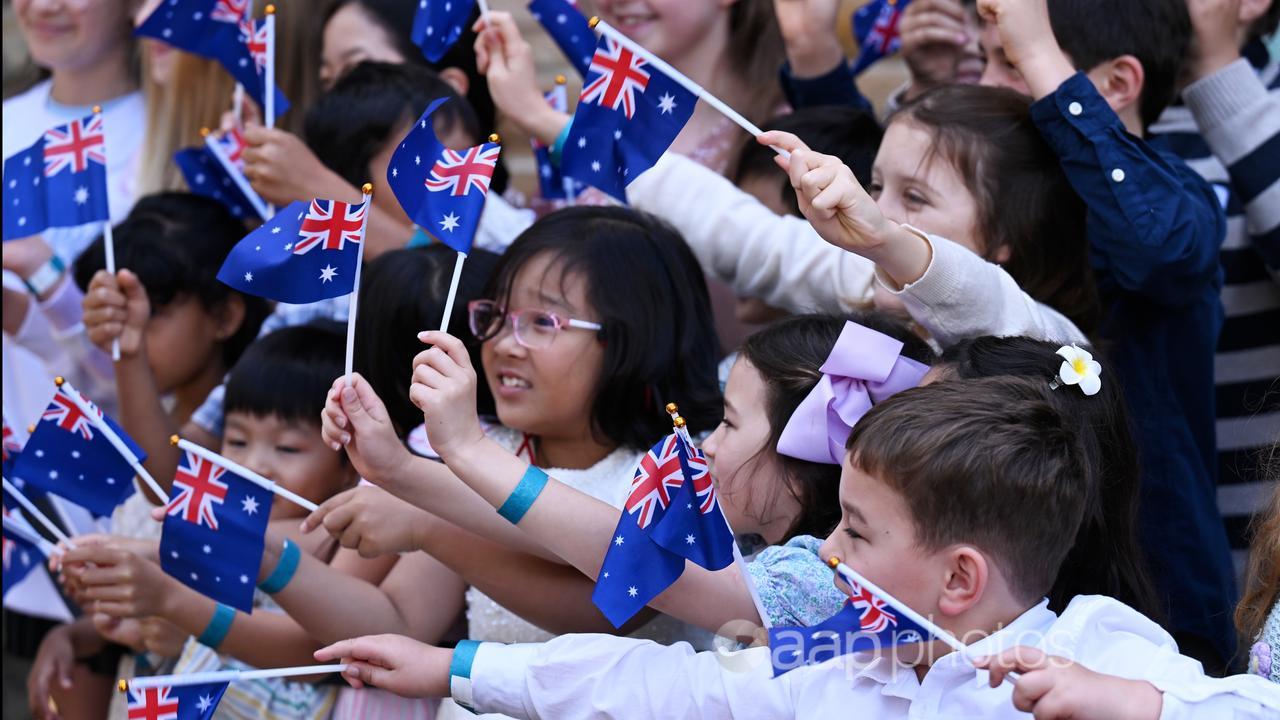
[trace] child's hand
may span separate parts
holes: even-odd
[[[837,36],[836,29],[837,16],[840,5],[839,0],[775,0],[774,8],[791,72],[795,77],[808,78],[817,77],[829,72],[845,59],[844,51]]]
[[[289,132],[248,122],[243,131],[246,147],[242,154],[245,176],[255,191],[268,203],[284,205],[297,200],[308,200],[312,198],[330,198],[346,202],[360,202],[360,193],[320,161],[301,139]]]
[[[141,636],[144,647],[147,651],[166,658],[180,656],[186,641],[190,634],[168,621],[157,617],[150,617],[140,620]]]
[[[27,691],[29,712],[34,719],[57,719],[58,715],[50,710],[50,701],[54,683],[64,692],[72,689],[72,671],[76,661],[70,625],[59,625],[50,630],[41,641],[33,664],[27,676]]]
[[[1025,80],[1032,95],[1037,99],[1047,96],[1075,73],[1075,69],[1060,47],[1052,30],[1046,0],[977,0],[978,16],[985,22],[994,23],[998,30],[1005,55],[1010,63],[1016,67]]]
[[[122,358],[135,356],[142,349],[145,327],[150,317],[151,309],[146,291],[138,277],[131,270],[121,269],[113,276],[105,270],[100,270],[93,276],[83,299],[83,320],[89,340],[104,351],[110,353],[112,341],[118,339]]]
[[[477,68],[487,79],[489,92],[496,107],[522,130],[549,146],[553,143],[568,119],[567,115],[553,110],[545,100],[537,82],[531,46],[524,40],[511,14],[501,11],[492,11],[475,22],[473,28],[477,33],[475,48]]]
[[[320,662],[342,661],[350,666],[343,676],[354,688],[362,688],[367,684],[407,697],[445,697],[449,695],[449,667],[452,657],[452,650],[430,646],[400,635],[386,634],[344,640],[316,651],[313,656]]]
[[[466,348],[459,339],[446,333],[431,331],[419,333],[419,339],[434,346],[418,354],[414,360],[410,398],[424,413],[427,435],[432,446],[446,463],[458,452],[472,443],[484,441],[485,436],[476,412],[476,391],[477,377]]]
[[[933,87],[953,82],[957,63],[965,45],[969,40],[965,25],[965,10],[959,0],[915,0],[904,10],[900,25],[902,55],[911,73],[913,93],[918,93]]]
[[[1062,657],[1050,656],[1034,648],[1018,646],[996,656],[974,659],[975,667],[990,670],[990,687],[997,687],[1009,672],[1018,672],[1022,675],[1016,682],[1012,698],[1015,709],[1032,713],[1037,720],[1158,720],[1162,709],[1162,693],[1148,682],[1124,679],[1095,672]]]
[[[1190,65],[1193,81],[1206,77],[1239,58],[1241,53],[1236,41],[1241,24],[1241,0],[1188,0],[1188,9],[1194,32]]]
[[[361,557],[368,558],[421,549],[424,544],[420,539],[420,533],[434,520],[430,514],[380,488],[364,485],[334,495],[303,521],[302,530],[307,533],[321,526],[344,547],[356,549]]]
[[[345,375],[334,380],[321,417],[323,440],[335,451],[344,448],[353,465],[363,478],[381,486],[400,479],[405,465],[411,460],[411,456],[397,436],[384,404],[364,378],[357,373],[352,373],[352,387],[347,387]]]
[[[170,580],[156,563],[149,561],[130,551],[125,543],[104,543],[100,544],[79,545],[66,553],[63,559],[63,573],[81,588],[75,599],[88,610],[120,618],[134,618],[165,614],[164,600],[169,594]]]

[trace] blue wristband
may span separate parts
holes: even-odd
[[[457,644],[452,655],[450,666],[450,692],[454,702],[469,710],[473,710],[473,689],[471,679],[471,671],[480,642],[468,639],[464,639]]]
[[[295,573],[300,561],[301,554],[298,546],[289,540],[285,538],[282,552],[279,561],[270,576],[258,584],[258,588],[268,594],[274,594],[283,590],[291,580]]]
[[[511,494],[497,511],[503,517],[513,524],[518,524],[548,483],[548,475],[536,466],[530,465]]]
[[[235,610],[226,604],[218,603],[212,617],[204,630],[198,638],[198,642],[212,649],[216,649],[226,637],[230,630],[236,615]]]
[[[563,150],[573,124],[572,116],[564,126],[553,142],[550,148],[548,154],[552,164],[557,167],[560,167]]]

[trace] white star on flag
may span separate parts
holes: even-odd
[[[212,704],[212,698],[207,695],[201,695],[197,702],[197,708],[202,713],[206,712]]]
[[[240,575],[240,580],[242,584],[247,584],[249,583],[249,579],[247,575]]]
[[[581,137],[578,141],[578,145],[581,149],[585,147],[587,143],[587,139],[585,137]]]
[[[202,549],[205,554],[211,554],[212,550],[211,545],[205,544]]]
[[[321,270],[320,280],[323,282],[330,282],[337,274],[337,270],[331,266],[333,265],[325,265],[327,266]]]
[[[205,181],[205,175],[202,173],[200,173],[195,176],[195,180],[197,184],[203,184]]]
[[[242,509],[246,514],[253,515],[258,511],[258,502],[253,496],[246,496],[242,501]]]
[[[672,112],[676,106],[675,98],[669,93],[664,93],[659,99],[659,108],[663,114],[668,114]]]
[[[82,186],[76,189],[74,195],[74,199],[76,203],[82,205],[86,203],[89,196],[89,192],[87,188]]]
[[[415,165],[420,165],[421,163],[421,159],[420,155],[415,155]]]
[[[601,168],[601,164],[597,161],[592,161],[591,166],[593,172],[600,172]]]
[[[628,595],[631,597],[637,597],[638,591],[635,586],[631,586],[628,590]]]
[[[620,140],[622,136],[622,134],[621,130],[615,130],[613,134],[615,140]]]
[[[685,539],[686,543],[690,545],[695,544],[696,540],[695,536],[692,534],[688,534]]]
[[[451,232],[459,226],[459,216],[451,212],[446,215],[444,215],[442,220],[439,224],[443,230]]]
[[[620,535],[615,538],[614,543],[616,546],[620,546],[624,544],[624,540],[623,536]]]
[[[286,243],[284,246],[284,250],[287,251],[291,251],[293,247],[293,243]]]
[[[253,274],[251,272],[247,272],[244,274],[244,278],[246,282],[252,282],[253,278]]]
[[[282,228],[280,226],[276,226],[272,228],[271,233],[274,234],[278,234],[282,232]]]
[[[391,171],[392,178],[393,177],[398,177],[398,169],[394,167],[393,167]]]

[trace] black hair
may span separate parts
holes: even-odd
[[[1122,389],[1113,374],[1109,380],[1104,367],[1103,383],[1098,395],[1086,396],[1076,387],[1062,386],[1047,395],[1063,417],[1074,420],[1079,426],[1077,434],[1083,453],[1084,483],[1089,484],[1084,519],[1049,594],[1051,608],[1059,612],[1077,595],[1100,594],[1115,597],[1151,618],[1159,618],[1161,613],[1153,580],[1137,540],[1136,521],[1140,492],[1139,461]],[[981,337],[962,341],[946,350],[938,367],[943,369],[941,379],[954,378],[959,382],[994,376],[1019,376],[1039,379],[1047,386],[1055,379],[1064,358],[1056,354],[1060,344],[1022,337]]]
[[[750,364],[760,376],[766,388],[764,407],[769,423],[769,436],[757,456],[775,452],[782,474],[782,484],[800,506],[800,513],[780,542],[798,535],[826,537],[840,518],[839,487],[841,467],[835,464],[812,462],[776,453],[776,449],[784,429],[799,405],[809,394],[822,377],[820,368],[829,356],[848,320],[903,342],[902,356],[928,364],[937,358],[929,345],[904,324],[878,312],[860,311],[846,315],[807,314],[782,319],[750,335],[741,346],[740,359]]]
[[[450,85],[426,67],[366,61],[359,64],[347,73],[308,110],[305,120],[305,135],[308,146],[325,165],[357,188],[369,180],[378,183],[383,179],[370,177],[370,161],[390,143],[400,139],[392,136],[405,125],[416,120],[430,102],[441,97],[451,98],[432,114],[437,134],[444,135],[459,127],[473,138],[478,138],[478,126],[472,109]]]
[[[1185,0],[1051,0],[1048,4],[1051,25],[1057,42],[1076,68],[1086,72],[1104,62],[1126,55],[1134,56],[1142,66],[1144,76],[1139,105],[1141,121],[1144,128],[1153,124],[1176,95],[1178,82],[1192,37],[1192,28]]]
[[[471,29],[479,15],[478,7],[463,25],[463,32],[455,43],[437,63],[427,61],[421,49],[412,42],[411,33],[417,4],[406,0],[333,0],[325,14],[321,27],[325,27],[336,12],[347,5],[357,5],[368,18],[382,28],[399,53],[409,64],[428,67],[436,71],[456,67],[466,75],[468,82],[467,101],[485,134],[497,130],[497,110],[488,89],[487,77],[478,70],[474,49],[477,35]],[[500,160],[495,170],[491,185],[496,192],[505,191],[508,175],[504,163]]]
[[[345,324],[329,320],[318,320],[305,325],[281,328],[259,339],[251,345],[231,371],[225,385],[224,413],[244,412],[257,417],[275,416],[283,421],[319,425],[327,394],[335,379],[344,374]]]
[[[865,186],[870,182],[871,169],[883,135],[883,130],[872,112],[863,109],[840,106],[823,106],[800,109],[790,113],[777,116],[762,124],[766,129],[786,131],[795,134],[811,148],[838,158],[851,169],[859,182]],[[748,137],[740,149],[733,167],[728,176],[736,185],[751,176],[766,175],[778,177],[780,197],[793,215],[800,215],[797,196],[787,177],[776,164],[774,150]]]
[[[218,312],[229,299],[237,296],[244,304],[244,317],[239,328],[222,345],[222,359],[225,367],[231,367],[257,335],[262,322],[271,311],[266,299],[241,293],[218,281],[216,275],[229,252],[245,234],[245,226],[218,201],[188,193],[164,192],[140,198],[123,221],[112,228],[116,266],[136,273],[146,291],[153,314],[176,300],[194,297],[206,312]],[[101,236],[76,259],[73,269],[74,280],[83,292],[96,272],[106,267],[104,241]]]
[[[676,402],[692,433],[706,431],[718,424],[722,411],[717,370],[719,351],[703,269],[677,230],[652,215],[624,207],[577,207],[560,210],[541,218],[519,236],[502,256],[484,295],[505,306],[517,272],[536,256],[549,254],[563,277],[580,272],[585,281],[587,298],[603,327],[604,357],[591,414],[593,433],[601,440],[632,449],[647,449],[659,438],[671,431],[670,417],[664,412],[665,403]]]
[[[454,250],[440,243],[423,247],[399,249],[383,253],[364,267],[359,306],[364,310],[357,315],[354,365],[383,400],[399,436],[404,437],[424,420],[422,413],[409,399],[412,359],[426,347],[416,337],[420,331],[439,327],[456,257]],[[464,266],[449,326],[451,332],[467,342],[474,367],[480,367],[479,344],[468,331],[467,304],[480,296],[498,260],[498,255],[473,247]],[[481,416],[494,414],[494,405],[485,374],[478,371],[477,410]]]

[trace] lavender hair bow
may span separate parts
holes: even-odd
[[[929,369],[926,365],[901,356],[902,342],[853,322],[847,322],[827,359],[821,367],[822,378],[791,416],[779,439],[777,449],[780,454],[818,463],[841,464],[845,446],[854,425],[875,404],[898,392],[918,385]]]

